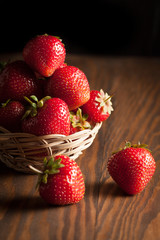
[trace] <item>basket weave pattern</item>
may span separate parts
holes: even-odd
[[[36,136],[31,134],[25,133],[11,133],[6,129],[0,126],[0,160],[5,163],[9,167],[13,168],[16,170],[27,173],[33,173],[33,170],[30,169],[29,166],[30,165],[42,171],[43,165],[43,160],[46,155],[49,157],[58,155],[62,154],[70,157],[75,160],[81,154],[83,150],[89,147],[92,143],[102,124],[103,123],[97,123],[92,130],[88,129],[86,130],[80,131],[71,135],[67,136],[56,134],[47,135],[43,136]]]

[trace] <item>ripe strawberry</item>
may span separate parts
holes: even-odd
[[[44,163],[45,165],[44,169],[43,174],[40,174],[38,183],[39,185],[39,191],[40,195],[47,203],[57,205],[66,205],[76,203],[80,201],[84,196],[85,188],[85,186],[81,170],[80,169],[76,162],[68,157],[66,156],[60,155],[53,158],[52,158],[48,161],[45,159]]]
[[[34,102],[25,97],[25,98],[31,105],[31,107],[27,110],[22,122],[22,128],[23,132],[31,133],[36,135],[40,135],[57,134],[69,135],[70,129],[70,121],[69,110],[67,104],[62,100],[58,98],[45,97],[39,101],[38,100],[35,96],[31,96],[32,100],[34,100]]]
[[[50,35],[44,34],[45,35],[40,35],[35,37],[29,41],[26,45],[23,50],[23,55],[24,59],[29,66],[35,71],[42,75],[42,76],[47,77],[51,76],[56,69],[61,65],[64,63],[66,52],[63,44],[59,38]]]
[[[0,101],[1,103],[5,102],[9,99],[12,99],[18,101],[23,101],[25,96],[29,97],[30,95],[35,94],[39,97],[41,97],[41,89],[38,85],[35,74],[34,73],[24,61],[18,60],[6,65],[6,66],[2,71],[0,75]]]
[[[53,97],[57,97],[62,99],[67,103],[70,110],[73,110],[79,107],[88,101],[90,97],[90,90],[88,81],[85,75],[82,71],[75,67],[71,66],[67,66],[62,68],[58,68],[54,73],[49,79],[46,88],[46,95],[52,96]]]
[[[0,125],[9,130],[12,132],[20,131],[21,121],[23,114],[24,116],[25,109],[23,105],[20,102],[16,101],[12,101],[8,100],[4,105],[3,103],[1,108],[0,106]]]
[[[66,67],[67,65],[67,63],[64,63],[62,64],[56,69]]]
[[[70,128],[70,134],[74,134],[73,133],[87,129],[91,129],[91,126],[89,122],[87,121],[88,115],[84,114],[83,116],[82,111],[79,107],[77,111],[75,112],[77,113],[71,112],[70,113],[70,123],[71,121]]]
[[[95,123],[104,121],[105,120],[108,118],[113,110],[111,99],[111,98],[106,92],[105,94],[101,88],[100,92],[96,90],[92,90],[90,93],[90,98],[88,102],[82,106],[82,111],[88,115],[88,120],[95,122]]]
[[[140,143],[136,145],[131,146],[131,143],[127,142],[125,147],[112,155],[108,162],[108,170],[110,174],[117,184],[127,193],[132,195],[141,192],[145,187],[152,177],[154,173],[155,169],[155,161],[149,150],[147,149],[147,145],[141,144]]]

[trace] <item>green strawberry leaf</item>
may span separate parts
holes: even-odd
[[[59,169],[65,166],[64,164],[61,164],[61,160],[63,159],[59,158],[55,160],[52,156],[48,161],[46,157],[45,156],[44,161],[44,169],[42,174],[38,174],[40,175],[38,181],[37,185],[38,183],[38,185],[42,182],[46,184],[47,182],[48,176],[50,175],[59,173],[60,171]]]
[[[34,95],[31,95],[30,98],[36,102],[38,102],[38,98]]]

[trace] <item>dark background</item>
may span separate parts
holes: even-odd
[[[0,5],[1,9],[0,18],[1,25],[0,48],[0,52],[10,52],[21,51],[28,40],[36,35],[47,33],[61,37],[66,47],[68,53],[106,54],[109,55],[131,55],[154,56],[160,56],[160,0],[109,0],[89,1],[85,0],[77,1],[47,1],[49,0],[41,1],[10,1],[1,0]]]

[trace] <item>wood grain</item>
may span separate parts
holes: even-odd
[[[68,64],[75,65],[84,71],[90,83],[91,89],[103,89],[109,93],[114,94],[113,103],[115,110],[111,116],[103,125],[91,147],[85,151],[77,161],[83,173],[86,186],[85,198],[76,205],[61,207],[48,206],[39,196],[35,189],[37,177],[33,175],[22,174],[8,168],[0,162],[0,179],[1,183],[0,192],[0,233],[1,239],[8,240],[40,240],[44,239],[65,240],[100,240],[104,239],[109,240],[159,240],[160,232],[160,173],[159,175],[160,167],[160,59],[156,58],[112,57],[108,57],[76,55],[69,55],[67,59]],[[135,142],[140,141],[148,144],[156,161],[156,171],[152,179],[143,192],[135,196],[127,196],[123,192],[112,180],[107,171],[107,161],[112,151],[123,145],[126,139]],[[22,57],[19,54],[1,55],[0,61],[9,57],[15,59]]]

